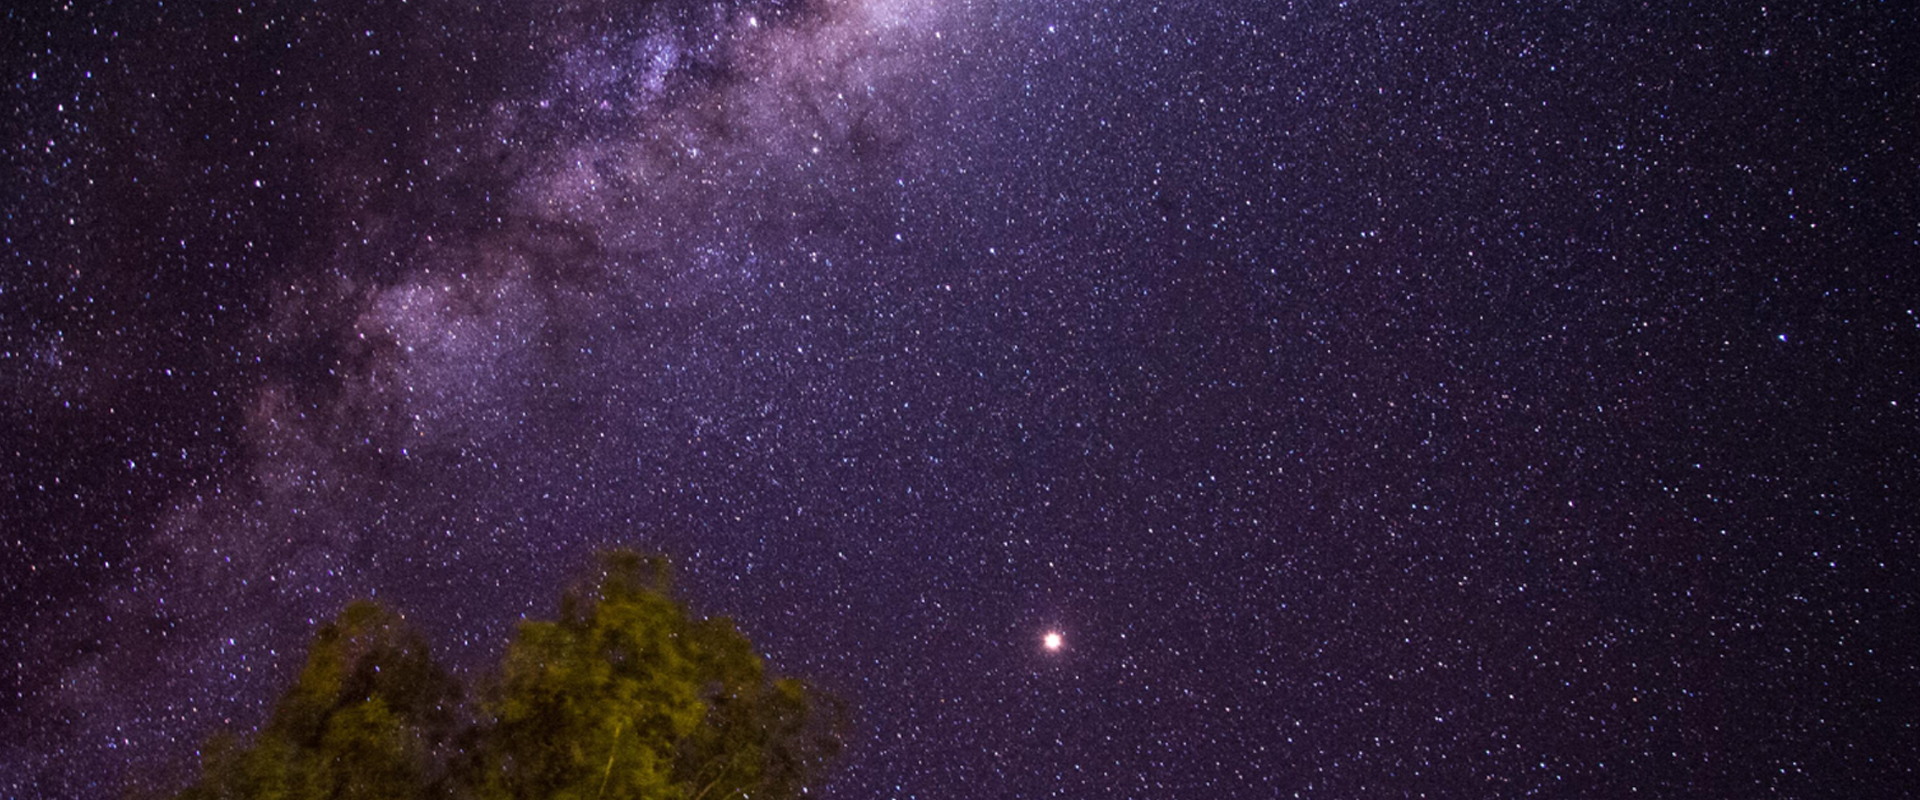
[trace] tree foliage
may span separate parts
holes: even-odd
[[[177,796],[180,800],[418,798],[633,800],[711,800],[794,797],[837,754],[846,715],[843,705],[797,679],[772,676],[745,638],[727,618],[696,618],[672,595],[666,561],[616,550],[598,558],[596,571],[564,594],[558,620],[523,622],[477,702],[467,704],[460,686],[433,661],[423,638],[391,612],[367,601],[353,604],[317,634],[303,670],[250,743],[219,736],[204,749],[202,778]]]
[[[203,750],[203,779],[180,794],[181,800],[223,800],[227,798],[283,798],[287,800],[422,797],[446,794],[448,787],[438,754],[455,730],[460,688],[433,660],[423,637],[386,608],[364,601],[352,604],[318,632],[296,682],[277,703],[269,721],[248,746],[227,735],[217,736]]]

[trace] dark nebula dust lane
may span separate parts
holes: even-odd
[[[552,4],[67,3],[6,10],[0,242],[0,795],[116,797],[128,780],[173,780],[208,734],[257,726],[318,622],[365,595],[405,610],[461,670],[488,664],[519,619],[551,613],[554,586],[609,544],[668,553],[695,607],[731,616],[782,670],[816,677],[859,709],[848,754],[817,792],[840,797],[1885,796],[1911,788],[1920,747],[1910,704],[1920,445],[1920,198],[1912,15],[1855,3],[1728,11],[1347,3],[824,0],[582,0]]]

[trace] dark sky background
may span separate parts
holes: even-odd
[[[13,3],[5,13],[0,297],[0,796],[113,798],[126,778],[177,771],[208,732],[257,725],[317,621],[366,594],[403,608],[463,670],[485,666],[522,615],[550,613],[558,585],[598,547],[620,543],[669,553],[698,609],[733,615],[779,669],[815,677],[858,704],[858,733],[823,795],[847,798],[1215,798],[1441,796],[1896,796],[1920,785],[1916,512],[1920,512],[1920,88],[1915,15],[1899,3],[1641,4],[955,0],[199,3]]]

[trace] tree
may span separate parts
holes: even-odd
[[[836,752],[843,709],[795,679],[771,679],[746,638],[725,618],[695,620],[671,596],[666,562],[626,551],[601,556],[599,581],[579,584],[564,597],[558,621],[523,623],[507,655],[499,687],[488,706],[491,727],[480,737],[480,798],[659,798],[675,800],[720,800],[731,797],[788,798]]]
[[[208,744],[201,779],[179,795],[180,800],[405,798],[713,800],[796,797],[838,752],[847,712],[840,702],[796,679],[772,676],[730,619],[694,617],[672,594],[666,561],[619,549],[599,556],[595,570],[563,595],[558,620],[523,622],[476,709],[463,705],[461,687],[431,659],[424,639],[392,612],[369,602],[354,603],[318,633],[299,678],[276,705],[272,718],[248,745],[226,735]]]
[[[203,778],[180,795],[183,800],[212,800],[230,798],[279,798],[305,800],[444,796],[451,787],[436,754],[455,732],[460,691],[456,683],[433,661],[423,638],[392,611],[362,600],[351,605],[318,632],[297,680],[276,705],[270,720],[249,747],[230,736],[216,736],[203,751]]]

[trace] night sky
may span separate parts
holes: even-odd
[[[478,674],[524,616],[551,615],[562,582],[610,544],[669,553],[697,610],[732,615],[778,669],[813,677],[858,707],[850,752],[816,793],[838,798],[1217,798],[1443,796],[1894,796],[1920,787],[1920,610],[1920,77],[1920,20],[1902,3],[1703,4],[984,0],[574,0],[570,2],[102,2],[8,4],[0,127],[0,797],[109,798],[130,778],[177,778],[206,734],[258,725],[317,624],[362,595],[402,608],[460,670]]]

